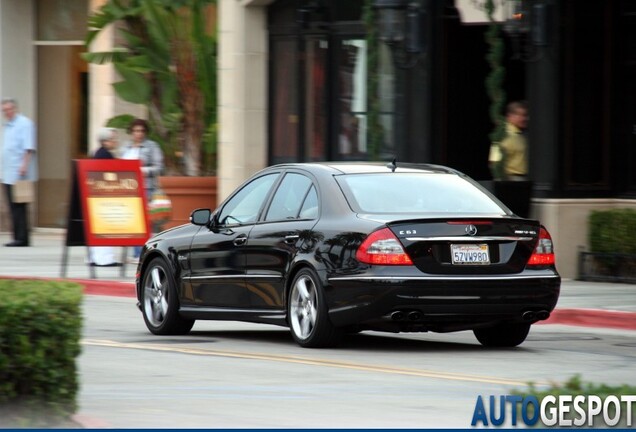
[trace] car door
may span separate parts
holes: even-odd
[[[250,296],[245,285],[245,255],[244,251],[250,232],[259,218],[273,186],[281,173],[277,172],[258,177],[246,184],[230,198],[214,216],[215,221],[210,229],[204,228],[194,237],[190,252],[191,284],[196,305],[200,306],[217,307],[250,308]]]
[[[256,309],[284,309],[285,282],[293,259],[306,248],[312,244],[312,229],[315,225],[319,214],[318,197],[315,185],[311,178],[304,174],[296,172],[288,172],[280,182],[260,223],[254,226],[250,233],[246,249],[246,281],[251,300],[252,307]]]

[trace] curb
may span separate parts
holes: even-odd
[[[87,429],[107,429],[112,427],[110,424],[103,420],[96,418],[91,417],[81,414],[75,414],[71,416],[71,420],[82,428]]]
[[[132,282],[122,282],[103,280],[70,279],[71,281],[84,285],[84,294],[91,295],[114,296],[121,297],[136,298],[136,293],[135,284]]]
[[[560,309],[556,308],[552,313],[549,319],[544,322],[546,324],[554,324],[569,325],[587,327],[608,328],[626,330],[636,330],[636,312],[631,312],[611,310],[593,309]]]
[[[84,286],[83,292],[88,295],[101,295],[106,296],[129,297],[133,298],[136,297],[135,282],[124,282],[105,280],[77,279],[67,278],[68,279],[56,278],[32,278],[24,276],[19,276],[15,277],[1,275],[0,279],[20,279],[18,280],[31,279],[46,280],[65,281],[77,283]]]

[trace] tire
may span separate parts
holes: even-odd
[[[182,318],[179,313],[179,301],[173,275],[171,270],[164,259],[158,257],[152,260],[146,268],[142,277],[141,298],[142,313],[146,326],[155,335],[176,335],[187,334],[193,326],[195,321]]]
[[[514,347],[519,345],[525,341],[530,329],[530,324],[525,324],[521,323],[517,324],[509,323],[505,323],[492,327],[476,329],[473,330],[475,336],[482,345],[488,347]]]
[[[308,348],[327,347],[336,345],[339,341],[342,334],[341,329],[334,327],[329,318],[323,288],[315,272],[308,268],[303,268],[296,275],[292,283],[288,300],[288,322],[293,338],[301,347]]]

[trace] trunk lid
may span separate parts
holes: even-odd
[[[391,222],[386,224],[399,240],[416,267],[422,272],[434,274],[473,274],[477,275],[515,273],[523,271],[536,245],[541,227],[538,221],[518,218],[498,218],[459,218],[425,219]]]

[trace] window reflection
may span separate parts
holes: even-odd
[[[339,54],[338,74],[339,84],[338,100],[340,120],[337,146],[340,159],[364,159],[367,152],[366,138],[367,100],[367,80],[366,41],[361,39],[343,40]]]
[[[218,217],[219,223],[223,225],[250,224],[256,221],[269,191],[279,174],[274,173],[265,175],[254,180],[245,186],[230,199],[224,206]]]
[[[298,79],[297,68],[298,55],[296,50],[297,44],[295,40],[274,40],[272,48],[273,67],[272,72],[274,85],[271,102],[273,107],[272,142],[272,162],[277,163],[298,161],[298,138],[299,116],[297,98]]]
[[[326,152],[327,128],[327,115],[326,70],[327,54],[329,46],[328,41],[321,39],[313,39],[307,41],[306,50],[306,63],[305,112],[305,153],[308,161],[320,161],[325,159]]]
[[[396,153],[396,149],[394,140],[395,104],[395,71],[391,55],[390,48],[384,42],[379,45],[378,89],[379,124],[378,131],[380,135],[380,142],[379,157],[384,160],[394,157]]]
[[[370,57],[365,27],[359,21],[362,16],[362,0],[347,0],[347,2],[329,2],[331,25],[326,26],[317,21],[323,15],[315,14],[305,28],[296,22],[296,1],[276,1],[269,8],[270,56],[270,163],[275,163],[332,160],[386,160],[395,156],[394,138],[395,122],[395,72],[388,47],[383,42],[373,49],[376,57]]]

